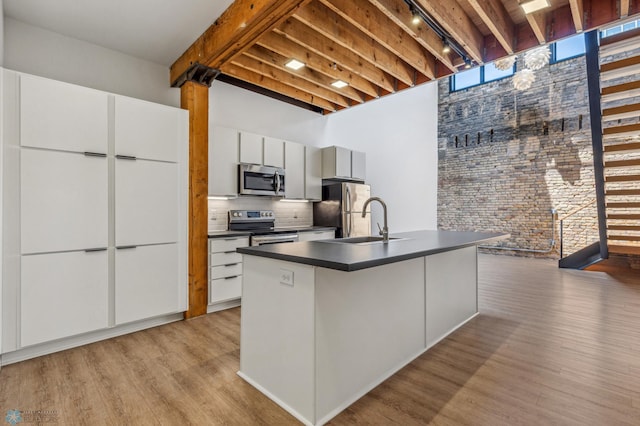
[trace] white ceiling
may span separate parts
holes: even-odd
[[[159,64],[169,66],[225,11],[234,0],[3,0],[5,16],[58,33],[118,51]]]

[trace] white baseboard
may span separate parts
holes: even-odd
[[[235,300],[231,300],[214,304],[210,305],[207,306],[207,313],[211,313],[240,306],[241,304],[241,299],[233,299]]]

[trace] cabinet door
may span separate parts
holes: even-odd
[[[366,176],[366,153],[357,151],[351,151],[351,177],[355,179],[365,180]]]
[[[178,164],[140,160],[130,160],[116,159],[115,178],[115,238],[116,246],[123,246],[174,242],[178,241],[180,198],[179,199],[178,176]]]
[[[287,141],[285,144],[285,197],[295,199],[305,199],[305,147],[301,144]]]
[[[107,250],[95,252],[71,252],[24,256],[21,260],[20,332],[22,347],[101,329],[108,327],[108,257]]]
[[[268,166],[279,167],[285,167],[284,152],[284,141],[275,138],[265,137],[264,140],[264,148],[263,164]]]
[[[174,162],[178,161],[179,147],[188,142],[183,140],[185,135],[184,127],[188,125],[188,111],[131,98],[120,96],[115,96],[115,154],[120,155],[133,156],[138,158]]]
[[[352,177],[351,168],[351,150],[345,148],[339,147],[335,147],[335,177]]]
[[[261,135],[245,132],[240,132],[240,162],[242,163],[257,164],[259,165],[263,164],[263,138]]]
[[[20,159],[20,172],[21,186],[20,201],[21,233],[21,253],[30,253],[77,250],[91,248],[108,247],[108,183],[107,158],[86,156],[82,154],[43,150],[22,149]]]
[[[115,320],[117,325],[152,317],[186,310],[186,306],[180,306],[180,293],[186,291],[186,281],[179,276],[178,269],[178,249],[177,244],[163,244],[125,249],[116,249],[115,262]]]
[[[237,195],[238,191],[237,182],[238,182],[239,142],[239,135],[238,130],[220,127],[215,127],[212,131],[209,146],[209,195]]]
[[[305,148],[305,198],[311,200],[321,200],[322,196],[322,155],[320,149],[315,147],[307,146]]]
[[[108,94],[79,86],[26,75],[20,75],[20,145],[26,146],[78,152],[89,152],[106,153],[108,136]]]
[[[242,295],[242,275],[211,280],[210,285],[209,303],[211,304],[240,298]]]

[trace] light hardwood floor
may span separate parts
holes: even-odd
[[[489,255],[479,256],[479,291],[480,315],[338,415],[330,425],[426,425],[640,425],[640,271],[614,273],[559,270],[556,261]],[[28,411],[47,410],[55,412],[46,419],[62,424],[175,425],[286,425],[299,423],[235,374],[239,367],[239,339],[240,309],[234,309],[164,326],[3,367],[0,371],[0,414],[2,421],[8,409]]]

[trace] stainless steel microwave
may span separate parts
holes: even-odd
[[[267,166],[263,166],[252,164],[244,164],[240,163],[238,169],[239,171],[238,175],[239,191],[241,195],[260,195],[284,197],[285,193],[285,170],[282,168]]]

